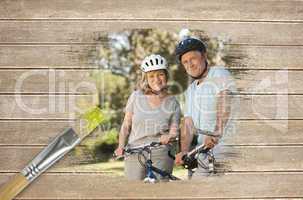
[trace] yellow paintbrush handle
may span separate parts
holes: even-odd
[[[18,173],[18,174],[14,176],[6,183],[0,188],[0,199],[3,200],[11,200],[19,194],[30,182],[20,173]]]

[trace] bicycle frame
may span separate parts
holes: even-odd
[[[152,156],[152,149],[161,145],[161,143],[157,142],[152,142],[152,143],[145,145],[140,146],[131,148],[126,147],[124,150],[124,154],[132,154],[137,153],[139,162],[146,167],[146,176],[144,180],[145,183],[155,183],[158,181],[156,176],[155,173],[159,174],[162,178],[167,178],[172,181],[178,180],[182,180],[177,177],[176,177],[169,173],[154,166],[151,158]],[[139,156],[143,156],[145,160],[143,164],[139,157]],[[144,154],[145,151],[147,154],[147,158]]]

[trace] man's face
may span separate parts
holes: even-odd
[[[206,57],[206,53],[202,53],[198,51],[190,51],[182,55],[181,60],[182,65],[184,66],[186,71],[189,75],[193,77],[199,77],[206,67],[205,61]]]

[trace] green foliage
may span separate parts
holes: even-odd
[[[107,127],[110,129],[119,127],[123,117],[123,108],[129,95],[131,91],[129,86],[129,82],[126,77],[114,74],[112,72],[103,70],[96,70],[92,72],[91,76],[95,81],[99,92],[98,96],[101,103],[102,110],[106,112],[109,119],[109,123]]]
[[[101,161],[102,162],[107,161],[111,158],[114,151],[117,146],[118,140],[118,131],[115,129],[111,129],[111,130],[103,132],[99,130],[98,135],[97,137],[92,137],[85,140],[81,143],[83,145],[80,147],[76,148],[75,153],[76,157],[82,157],[82,162],[86,163],[87,162],[92,162],[92,163]]]

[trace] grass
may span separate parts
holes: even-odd
[[[111,175],[112,176],[124,176],[124,161],[110,161],[108,162],[103,162],[92,164],[88,164],[69,166],[70,167],[60,168],[65,171],[82,172],[99,172]],[[175,165],[173,172],[173,176],[174,175],[185,180],[187,175],[187,170],[183,169],[184,168],[180,166],[176,167]]]

